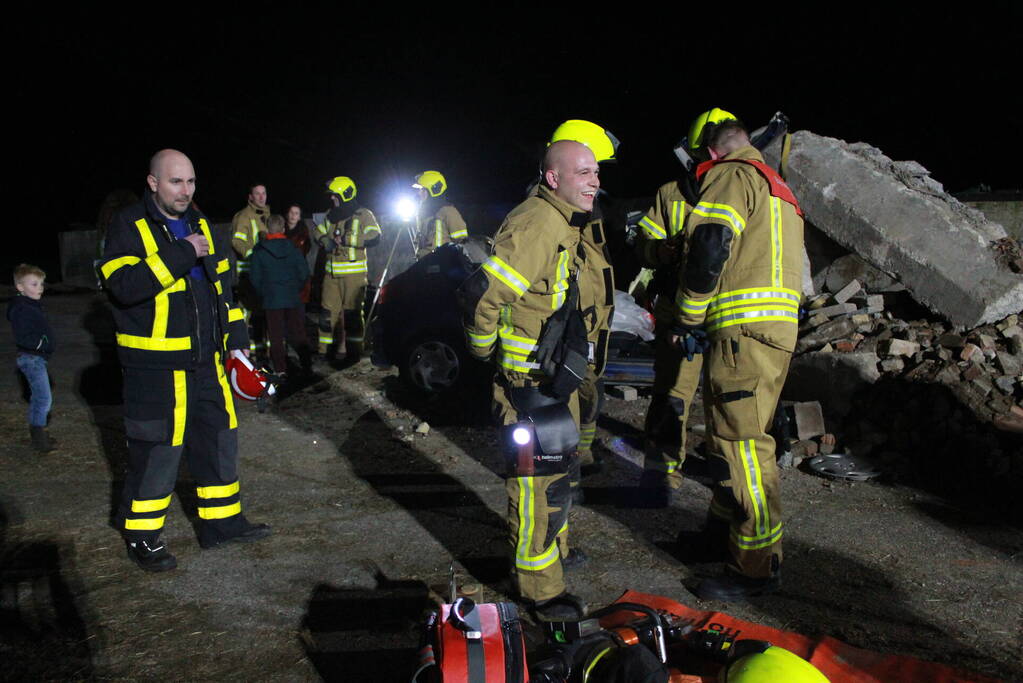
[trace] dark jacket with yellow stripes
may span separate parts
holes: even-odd
[[[189,277],[189,270],[198,263],[191,243],[174,238],[150,193],[143,201],[122,210],[109,228],[100,269],[113,305],[119,358],[123,366],[156,369],[192,369],[209,359],[200,358],[201,349],[211,347],[222,354],[227,349],[248,348],[248,334],[242,311],[233,304],[228,241],[215,238],[205,217],[190,208],[183,216],[191,232],[204,234],[210,246],[209,255],[197,260],[205,276],[202,281]],[[200,339],[200,330],[208,332],[211,339]],[[205,287],[207,291],[197,292],[195,287]]]

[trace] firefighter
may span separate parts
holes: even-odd
[[[686,226],[686,262],[680,277],[674,341],[683,344],[699,338],[702,327],[708,339],[704,360],[704,393],[708,430],[710,470],[715,482],[707,532],[726,534],[730,559],[724,575],[703,580],[694,590],[702,599],[735,600],[772,592],[780,585],[782,523],[779,479],[775,458],[775,442],[768,433],[796,341],[802,277],[803,223],[801,211],[791,190],[749,142],[748,134],[740,122],[716,109],[703,113],[692,125],[689,140],[705,161],[696,168],[701,193]]]
[[[496,234],[490,258],[459,288],[470,352],[483,360],[496,353],[498,370],[495,380],[493,408],[510,470],[505,484],[509,501],[508,520],[518,590],[541,619],[581,619],[584,608],[580,600],[566,591],[557,536],[566,524],[569,501],[569,467],[578,443],[578,398],[575,390],[586,371],[587,340],[579,304],[586,255],[581,246],[581,230],[587,225],[599,186],[599,167],[591,150],[575,141],[561,140],[548,147],[543,164],[543,187],[510,212]]]
[[[642,266],[655,270],[646,294],[654,297],[655,339],[654,384],[644,426],[644,483],[657,493],[646,502],[656,505],[667,504],[671,491],[679,488],[683,482],[682,468],[686,455],[686,425],[693,398],[698,387],[703,363],[702,354],[686,352],[671,342],[671,332],[675,316],[675,296],[678,286],[678,273],[682,265],[684,222],[693,208],[696,190],[688,168],[682,176],[661,186],[656,193],[654,204],[639,221],[640,232],[637,239],[635,252]],[[735,118],[726,112],[721,112],[720,118]]]
[[[196,174],[188,157],[174,150],[164,150],[153,156],[147,181],[149,189],[142,202],[122,209],[109,228],[100,270],[113,303],[117,348],[124,379],[124,418],[128,452],[127,472],[116,518],[131,559],[143,570],[156,572],[174,569],[178,563],[159,539],[178,477],[179,461],[184,453],[197,486],[199,543],[205,549],[225,543],[254,541],[271,534],[267,524],[250,524],[241,511],[237,465],[237,421],[222,359],[229,349],[249,350],[242,310],[234,306],[229,285],[230,263],[226,245],[216,241],[207,220],[191,206]]]
[[[448,187],[443,175],[437,171],[428,170],[418,174],[412,187],[418,191],[419,205],[417,213],[417,258],[422,258],[447,242],[460,242],[468,237],[466,223],[457,209],[448,201],[442,198]]]
[[[596,465],[592,448],[596,433],[596,423],[600,413],[603,396],[602,376],[605,367],[614,302],[614,275],[607,247],[604,223],[599,203],[595,200],[589,222],[581,233],[581,244],[586,256],[586,268],[580,272],[580,305],[586,325],[589,348],[587,373],[578,390],[580,417],[580,438],[577,458],[573,459],[570,477],[573,504],[580,504],[583,499],[581,485],[581,468]],[[556,128],[548,145],[563,140],[571,140],[582,144],[591,150],[598,163],[614,161],[619,142],[614,135],[597,124],[583,120],[567,120]],[[559,536],[563,567],[570,568],[579,566],[587,561],[587,555],[578,548],[568,549],[567,530]]]
[[[263,315],[259,296],[252,286],[248,276],[251,253],[257,243],[267,231],[267,221],[270,214],[270,208],[267,203],[267,188],[261,184],[254,184],[249,187],[247,206],[235,214],[232,220],[233,234],[231,245],[236,255],[235,295],[244,312],[249,329],[250,351],[262,355],[266,350],[265,320]]]
[[[346,347],[355,357],[361,354],[364,340],[364,304],[368,282],[368,271],[366,249],[374,246],[380,241],[380,228],[372,212],[356,203],[356,185],[350,177],[340,176],[331,180],[327,185],[331,206],[324,219],[317,227],[319,244],[326,254],[325,270],[321,292],[321,303],[324,310],[321,314],[319,326],[319,352],[326,356],[329,351],[336,350],[335,359],[345,358]]]

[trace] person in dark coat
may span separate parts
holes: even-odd
[[[268,219],[268,233],[254,248],[250,263],[250,280],[261,297],[267,318],[271,363],[276,374],[285,376],[287,369],[287,349],[285,339],[294,347],[298,354],[303,374],[310,371],[311,356],[304,325],[304,307],[300,295],[310,275],[309,267],[304,256],[286,236],[284,218],[275,214]]]

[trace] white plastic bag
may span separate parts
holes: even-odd
[[[637,304],[632,296],[625,292],[616,289],[615,294],[615,310],[611,327],[611,332],[627,332],[638,336],[646,342],[654,339],[654,318],[648,311]]]

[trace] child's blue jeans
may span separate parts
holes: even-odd
[[[47,368],[47,360],[41,356],[21,352],[17,357],[16,362],[18,367],[25,376],[29,384],[31,395],[28,416],[29,426],[40,427],[46,426],[48,414],[52,404],[52,397]]]

